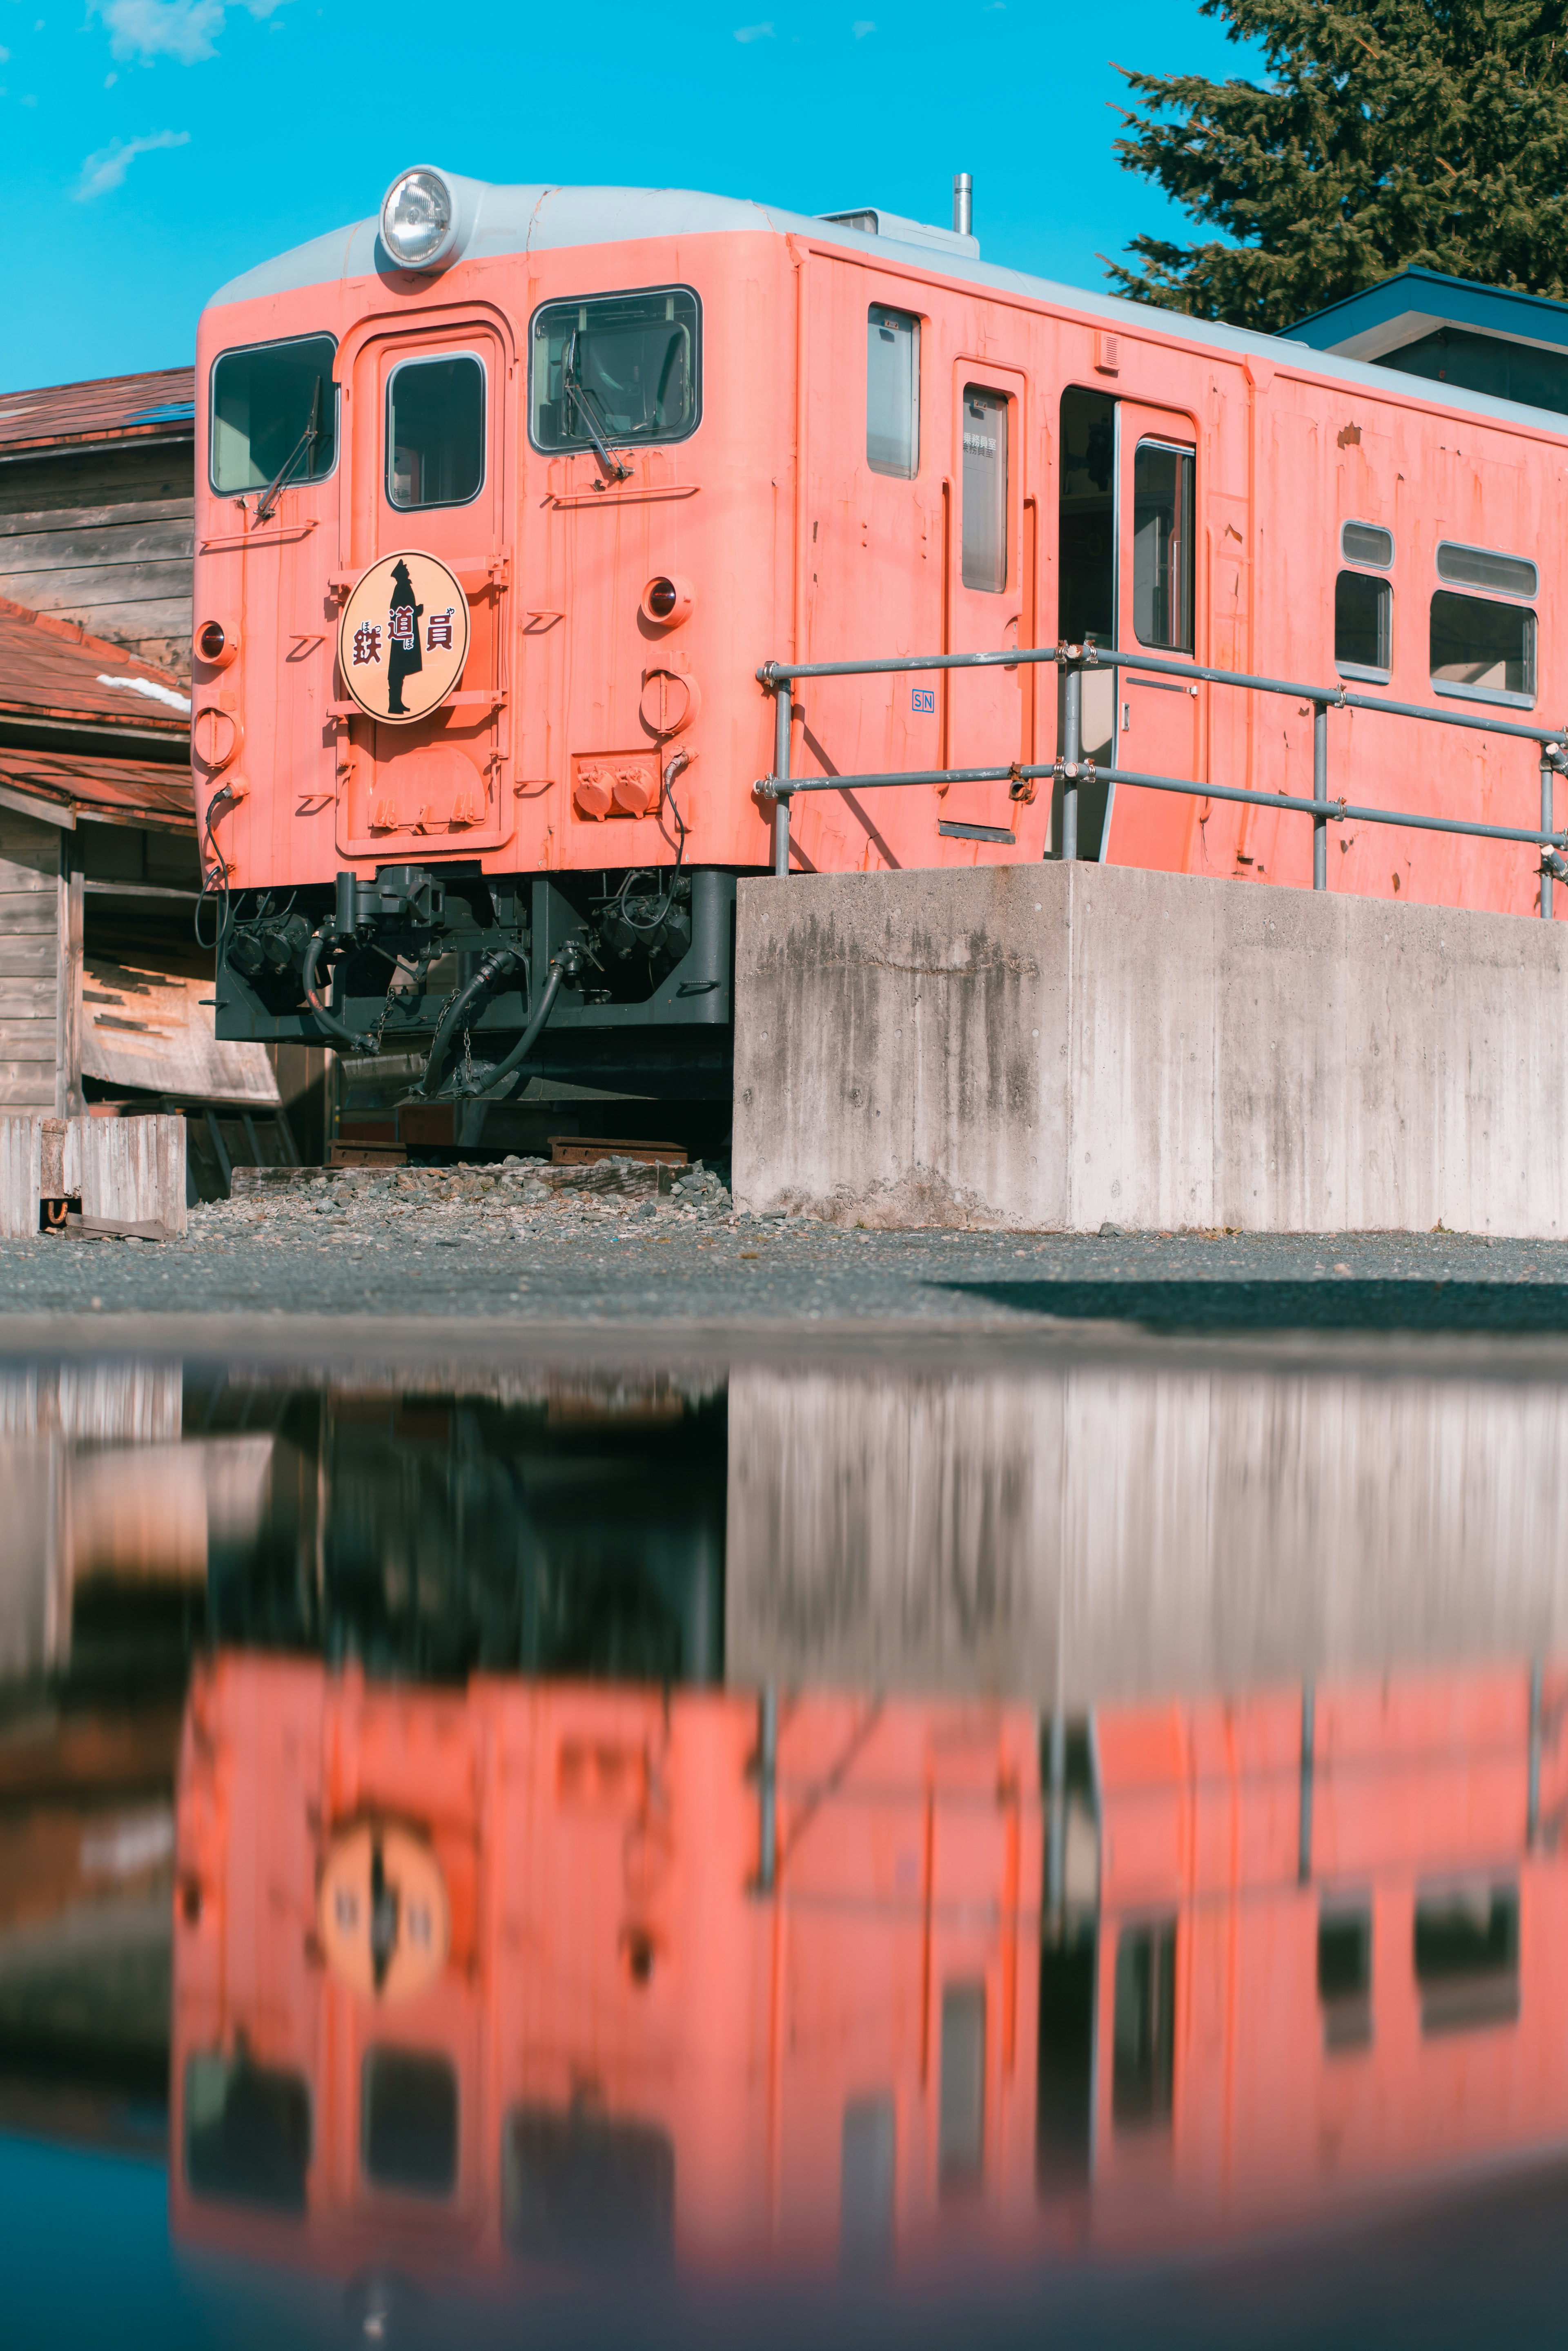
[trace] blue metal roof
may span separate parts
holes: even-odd
[[[1446,326],[1542,347],[1568,349],[1568,304],[1521,292],[1501,289],[1414,266],[1375,285],[1305,318],[1286,330],[1288,340],[1360,360],[1378,360]]]

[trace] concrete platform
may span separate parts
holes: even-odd
[[[737,1207],[765,1214],[794,1209],[845,1225],[1092,1232],[1100,1229],[1335,1233],[1446,1229],[1534,1238],[1568,1235],[1568,1103],[1563,1062],[1568,1001],[1568,925],[1081,863],[742,882],[738,906],[734,1191]]]

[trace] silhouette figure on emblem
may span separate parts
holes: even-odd
[[[400,559],[394,566],[389,621],[387,664],[389,695],[388,716],[407,715],[402,694],[403,680],[422,670],[423,661],[418,623],[424,607],[415,603],[413,584],[405,562]]]

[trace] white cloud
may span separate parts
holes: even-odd
[[[875,32],[876,26],[874,20],[856,20],[852,26],[853,36],[858,41]]]
[[[227,0],[90,0],[90,4],[109,29],[114,57],[148,63],[166,57],[186,65],[203,61],[215,55],[217,37],[224,28]],[[249,15],[259,20],[270,16],[284,0],[244,0]]]
[[[774,25],[769,21],[736,29],[734,38],[739,43],[746,45],[760,39],[774,37]]]
[[[116,138],[109,146],[89,155],[82,164],[81,178],[75,193],[78,201],[88,201],[118,189],[123,183],[131,162],[142,153],[183,146],[190,141],[190,132],[165,131],[137,137],[123,142]]]

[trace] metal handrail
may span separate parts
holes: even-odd
[[[1327,888],[1327,824],[1349,820],[1520,843],[1541,849],[1541,916],[1551,920],[1552,880],[1568,880],[1568,831],[1553,831],[1554,776],[1568,768],[1568,726],[1552,728],[1349,693],[1343,684],[1329,688],[1096,645],[1092,639],[1047,647],[822,663],[766,663],[755,674],[776,702],[774,772],[754,788],[776,802],[774,872],[781,879],[789,872],[789,802],[795,792],[1006,780],[1013,785],[1050,778],[1063,783],[1062,859],[1076,859],[1078,786],[1101,781],[1307,814],[1313,820],[1313,889]],[[972,668],[1007,668],[1050,664],[1066,671],[1061,754],[1051,762],[801,778],[790,774],[793,685],[798,680]],[[1082,678],[1089,669],[1130,669],[1287,696],[1312,704],[1313,714],[1313,794],[1311,799],[1097,766],[1082,756]],[[1353,804],[1328,797],[1327,714],[1336,708],[1355,709],[1533,742],[1540,749],[1541,826],[1538,831]]]

